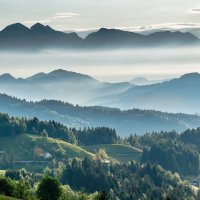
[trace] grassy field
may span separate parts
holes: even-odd
[[[0,195],[0,200],[18,200],[16,199],[11,197],[7,197],[2,195]]]
[[[30,135],[28,134],[24,134],[22,135],[11,137],[1,137],[0,144],[0,151],[6,152],[9,154],[13,154],[15,162],[16,161],[31,161],[44,160],[42,156],[40,155],[44,154],[49,153],[54,157],[63,159],[62,158],[67,155],[69,157],[93,157],[94,155],[86,150],[66,142],[59,140],[50,138],[44,139],[42,137]]]
[[[108,155],[109,156],[115,159],[120,162],[125,163],[129,161],[136,160],[134,161],[139,161],[141,157],[142,153],[142,151],[136,148],[131,147],[126,145],[116,144],[109,144],[105,145],[96,145],[86,146],[84,147],[85,149],[94,153],[100,149],[104,149]]]

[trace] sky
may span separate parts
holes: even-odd
[[[149,0],[151,1],[143,0],[107,0],[103,1],[97,0],[26,0],[0,0],[0,28],[2,29],[9,24],[20,22],[28,26],[32,25],[36,22],[40,22],[44,24],[47,24],[58,30],[74,30],[79,31],[84,30],[88,30],[104,27],[111,28],[134,29],[132,30],[141,29],[152,29],[172,26],[174,28],[179,25],[182,28],[200,27],[200,0]]]

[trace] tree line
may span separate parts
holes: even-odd
[[[87,128],[81,129],[69,128],[65,126],[60,123],[53,121],[55,120],[49,121],[41,121],[37,118],[35,117],[31,119],[12,117],[11,117],[7,114],[0,114],[0,137],[3,136],[13,136],[21,134],[27,133],[35,135],[43,135],[44,132],[46,132],[48,136],[54,138],[63,140],[73,144],[83,145],[104,144],[113,144],[117,143],[118,138],[116,133],[114,129],[107,128],[105,127]]]
[[[187,130],[180,134],[176,133],[175,131],[169,132],[151,133],[147,133],[141,136],[136,135],[132,135],[124,139],[124,142],[132,146],[140,148],[143,150],[142,158],[141,159],[141,163],[152,162],[150,163],[158,164],[168,170],[175,173],[176,172],[182,175],[187,176],[198,176],[200,173],[200,161],[199,157],[200,151],[200,128],[197,129]]]

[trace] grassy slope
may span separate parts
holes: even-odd
[[[120,162],[126,163],[126,162],[134,160],[137,161],[139,161],[141,157],[142,151],[136,148],[131,147],[126,145],[116,144],[109,144],[107,145],[97,145],[85,146],[84,148],[87,150],[94,152],[100,150],[98,149],[103,149],[107,152],[108,156],[109,156],[119,161]]]
[[[2,195],[0,195],[0,200],[18,200],[16,199],[11,197],[7,197]]]
[[[3,150],[9,152],[13,152],[15,161],[24,161],[41,160],[42,158],[35,153],[35,149],[36,147],[43,150],[43,152],[47,152],[52,153],[53,157],[58,156],[57,150],[61,147],[63,149],[67,156],[72,157],[91,157],[95,156],[91,153],[81,148],[71,144],[63,141],[50,138],[46,139],[44,139],[38,136],[28,135],[29,134],[25,134],[21,135],[12,137],[1,137],[0,142],[0,150]],[[62,155],[59,157],[62,158]]]

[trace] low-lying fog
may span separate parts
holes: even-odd
[[[200,72],[200,48],[179,48],[175,49],[143,49],[131,50],[99,51],[44,51],[37,53],[36,52],[28,53],[0,52],[0,73],[10,73],[18,77],[26,77],[38,72],[48,72],[60,68],[86,74],[90,75],[100,80],[114,82],[127,81],[135,77],[142,76],[151,79],[165,79],[175,77],[185,73],[194,72]]]

